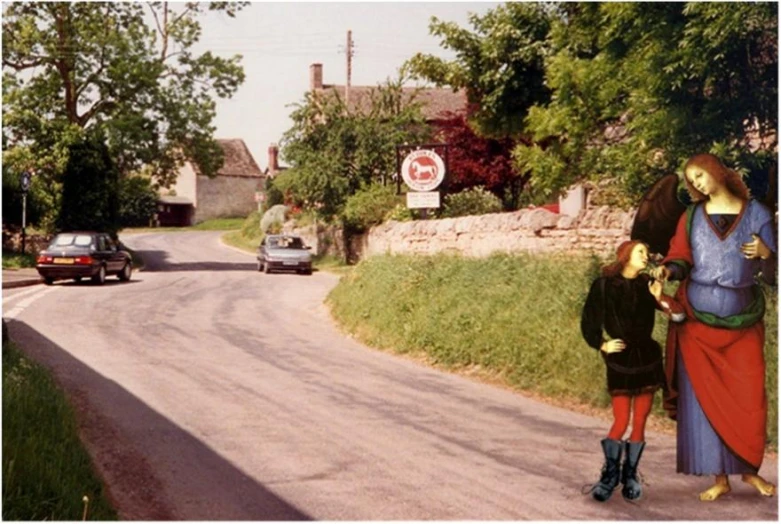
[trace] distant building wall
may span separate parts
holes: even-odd
[[[212,178],[202,175],[197,175],[197,202],[193,219],[195,224],[209,219],[227,217],[245,217],[257,209],[257,204],[255,200],[255,193],[262,184],[263,178],[225,175],[220,175]]]
[[[192,163],[186,162],[180,170],[175,183],[172,187],[170,191],[178,197],[184,197],[190,199],[193,205],[197,207],[198,203],[196,185],[196,176]]]

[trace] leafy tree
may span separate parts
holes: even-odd
[[[553,195],[577,181],[612,179],[621,190],[613,202],[629,206],[660,175],[676,171],[691,154],[711,150],[754,177],[764,171],[765,181],[777,142],[777,5],[768,3],[563,3],[551,30],[552,53],[546,63],[546,82],[555,93],[549,103],[534,105],[525,123],[535,140],[551,139],[547,149],[535,144],[519,145],[515,152],[518,170],[532,172],[531,183],[542,198]]]
[[[121,180],[119,186],[119,219],[121,227],[135,227],[148,226],[156,211],[157,205],[157,192],[153,189],[149,178],[137,176],[131,176]]]
[[[245,78],[238,55],[225,59],[208,52],[196,54],[193,49],[202,34],[198,17],[207,10],[221,11],[231,17],[246,4],[225,2],[170,4],[166,2],[16,2],[3,5],[3,162],[17,172],[31,168],[49,189],[66,168],[70,146],[80,142],[89,131],[104,135],[115,165],[123,175],[147,165],[160,184],[169,185],[185,158],[193,161],[203,174],[215,174],[222,165],[222,152],[213,137],[215,109],[214,97],[231,97]]]
[[[475,32],[460,27],[456,24],[432,17],[429,28],[432,35],[442,38],[441,46],[456,52],[456,60],[447,61],[435,56],[418,53],[405,64],[404,69],[414,76],[433,82],[437,85],[465,89],[470,106],[470,123],[480,135],[501,138],[518,136],[524,132],[523,120],[532,104],[545,104],[550,99],[550,91],[544,81],[544,59],[548,47],[547,38],[553,12],[545,3],[511,2],[491,10],[483,16],[471,14],[469,20]]]
[[[396,194],[395,186],[391,185],[386,186],[376,183],[372,183],[347,198],[343,213],[343,223],[354,231],[359,232],[367,230],[371,227],[382,223],[395,208],[397,204],[403,202],[403,198]]]
[[[520,195],[529,178],[528,174],[520,175],[513,169],[512,152],[517,141],[509,138],[497,139],[480,137],[471,128],[463,115],[450,115],[449,117],[438,122],[436,131],[438,140],[449,144],[448,157],[448,173],[446,180],[448,193],[456,193],[479,185],[490,191],[502,200],[505,209],[518,209]]]
[[[358,109],[350,110],[335,92],[307,93],[304,102],[290,115],[295,125],[285,133],[282,143],[282,154],[291,168],[276,177],[274,185],[290,199],[292,204],[316,209],[322,218],[330,218],[339,213],[348,197],[372,182],[387,183],[396,169],[395,145],[422,142],[428,138],[429,132],[414,97],[405,93],[401,86],[402,79],[376,86]]]
[[[75,230],[94,230],[107,232],[115,236],[119,229],[119,171],[114,165],[108,149],[102,138],[96,135],[91,135],[83,140],[70,146],[66,168],[63,178],[62,204],[56,225],[60,231]]]

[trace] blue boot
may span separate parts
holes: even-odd
[[[622,451],[622,441],[605,438],[601,442],[605,458],[605,462],[602,469],[600,480],[593,488],[592,495],[595,500],[602,502],[607,501],[612,495],[620,480],[620,462]]]
[[[626,450],[625,457],[621,473],[621,483],[623,484],[622,495],[627,501],[635,501],[640,499],[643,491],[642,486],[637,477],[637,468],[645,445],[645,441],[636,442],[626,441],[625,446]]]

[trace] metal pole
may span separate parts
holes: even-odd
[[[22,222],[22,254],[26,253],[25,252],[26,234],[25,227],[26,229],[26,204],[27,194],[25,191],[23,194],[23,199]]]

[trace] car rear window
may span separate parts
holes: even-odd
[[[92,242],[92,235],[65,234],[61,234],[56,236],[50,245],[54,247],[74,246],[81,247],[88,247]]]
[[[297,237],[284,237],[279,239],[279,243],[280,247],[284,248],[293,249],[303,249],[303,243],[301,239]]]

